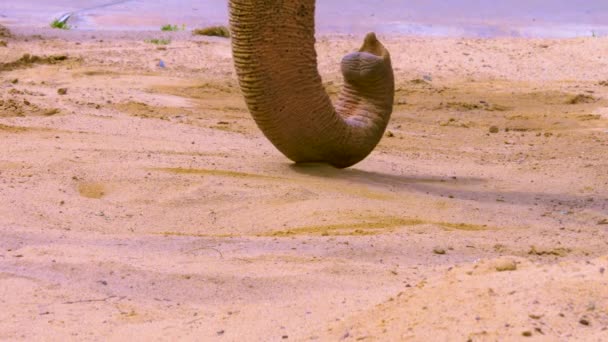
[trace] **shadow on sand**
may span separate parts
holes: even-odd
[[[469,177],[408,176],[381,173],[361,170],[353,168],[345,169],[337,169],[325,164],[309,163],[311,164],[293,164],[289,166],[291,170],[303,175],[320,178],[340,180],[396,192],[416,192],[434,196],[489,203],[499,203],[526,206],[541,206],[579,208],[591,209],[601,211],[608,212],[608,198],[590,195],[578,195],[566,193],[507,191],[497,191],[489,188],[489,179]]]

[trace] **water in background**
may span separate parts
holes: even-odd
[[[404,34],[434,36],[459,36],[482,37],[506,36],[553,37],[599,36],[608,35],[608,0],[436,0],[318,0],[317,5],[317,30],[322,33],[358,34],[373,31],[385,34]],[[0,4],[0,23],[21,26],[45,27],[54,19],[66,13],[74,12],[69,24],[80,30],[100,29],[109,30],[158,30],[163,24],[185,25],[190,28],[227,23],[227,0],[31,0],[2,0]]]

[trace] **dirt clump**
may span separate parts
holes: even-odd
[[[11,38],[12,36],[12,34],[10,30],[4,26],[2,25],[0,25],[0,38]]]
[[[592,96],[584,94],[578,94],[567,101],[567,104],[571,104],[592,103],[597,101],[597,99]]]
[[[59,63],[68,59],[68,55],[61,55],[41,56],[26,54],[25,53],[22,57],[12,62],[4,63],[0,63],[0,72],[4,71],[8,71],[22,68],[26,68],[31,66],[35,64],[55,64]]]
[[[11,98],[9,99],[0,99],[0,117],[14,117],[37,116],[49,116],[57,114],[61,111],[55,108],[50,109],[48,108],[42,108],[32,103],[26,99],[20,100],[17,98]]]

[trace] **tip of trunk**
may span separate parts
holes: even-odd
[[[384,46],[377,38],[375,32],[371,32],[366,35],[363,44],[359,50],[359,52],[365,52],[373,54],[380,57],[386,57],[388,54],[388,50]]]

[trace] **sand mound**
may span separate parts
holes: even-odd
[[[336,338],[347,336],[354,340],[366,338],[385,340],[491,340],[504,338],[511,339],[533,336],[551,339],[572,338],[579,340],[601,340],[600,336],[606,336],[608,297],[605,270],[608,259],[604,257],[586,262],[564,262],[552,265],[543,265],[532,263],[522,258],[511,257],[484,261],[452,269],[438,281],[424,281],[410,289],[406,289],[394,298],[361,315],[356,316],[333,329]],[[506,264],[514,267],[504,268]]]

